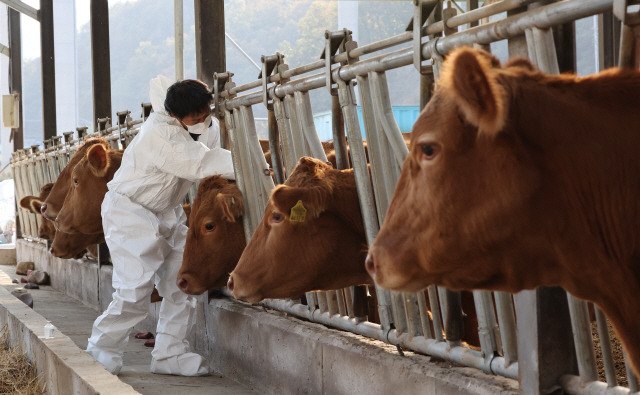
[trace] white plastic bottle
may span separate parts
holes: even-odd
[[[44,327],[44,338],[48,338],[46,339],[52,338],[54,337],[55,327],[50,321],[47,321],[46,325]]]

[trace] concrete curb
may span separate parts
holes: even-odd
[[[518,383],[514,380],[485,374],[475,369],[457,366],[407,351],[403,357],[398,354],[394,346],[358,335],[329,328],[319,324],[303,321],[283,313],[267,312],[260,308],[226,299],[213,299],[206,310],[207,330],[214,370],[228,377],[242,377],[245,382],[264,393],[279,394],[391,394],[395,393],[453,395],[476,394],[494,395],[518,393]]]
[[[50,394],[108,394],[140,394],[129,385],[124,383],[110,373],[98,362],[88,354],[75,345],[69,337],[56,330],[54,339],[40,339],[44,334],[44,326],[47,322],[45,318],[38,314],[12,295],[5,288],[0,286],[0,325],[6,325],[9,333],[9,341],[12,346],[19,344],[34,364],[45,385],[46,392]],[[11,283],[11,279],[5,273],[0,271],[0,285]]]

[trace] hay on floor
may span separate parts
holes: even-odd
[[[36,375],[35,368],[31,363],[24,352],[20,349],[18,345],[11,347],[9,343],[9,337],[6,324],[2,329],[0,336],[0,394],[40,395],[44,393],[44,389],[40,379]]]

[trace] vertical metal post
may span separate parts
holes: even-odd
[[[558,287],[550,288],[543,287],[532,291],[523,291],[515,295],[518,333],[518,355],[520,388],[522,393],[531,394],[549,393],[559,385],[560,377],[565,374],[578,374],[573,337],[569,329],[571,324],[569,314],[566,292]]]
[[[586,301],[576,299],[575,297],[567,293],[568,304],[570,312],[574,341],[576,348],[576,353],[579,372],[581,379],[587,382],[596,381],[598,377],[596,366],[594,349],[589,315]]]
[[[341,170],[349,168],[349,164],[346,143],[346,139],[344,129],[344,120],[340,106],[338,95],[336,94],[331,96],[332,98],[332,126],[334,146],[337,168]]]
[[[110,62],[109,29],[109,13],[108,0],[90,0],[90,7],[91,42],[92,64],[93,107],[93,124],[95,128],[97,118],[111,118],[111,95]]]
[[[19,95],[19,124],[18,128],[13,128],[11,134],[13,141],[13,151],[15,152],[23,148],[23,116],[22,93],[22,81],[21,64],[22,60],[21,53],[21,32],[20,13],[12,8],[8,7],[8,14],[9,38],[10,55],[9,66],[9,74],[10,78],[9,85],[9,93]]]
[[[175,54],[174,52],[175,62],[175,80],[178,81],[184,79],[184,40],[183,17],[183,0],[174,0],[174,36],[175,34],[174,44]]]
[[[621,22],[614,17],[613,12],[606,12],[598,16],[598,22],[599,32],[598,36],[599,40],[599,61],[600,69],[602,70],[616,66],[619,62],[619,55],[617,49],[619,48],[621,33]]]
[[[560,72],[576,72],[576,39],[575,22],[570,22],[565,24],[554,26],[553,30],[553,34],[559,68]]]
[[[196,44],[196,58],[197,78],[211,87],[213,86],[213,74],[216,72],[220,73],[226,71],[225,35],[224,0],[194,0]]]
[[[55,64],[54,39],[53,0],[40,0],[40,11],[39,9],[40,21],[41,57],[42,100],[43,132],[43,139],[48,139],[57,134],[56,117]]]
[[[285,179],[281,152],[280,147],[280,139],[279,135],[278,124],[272,103],[269,109],[268,107],[268,124],[269,144],[271,159],[271,164],[274,174],[275,184],[283,184]]]

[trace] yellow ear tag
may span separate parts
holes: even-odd
[[[295,206],[292,207],[290,214],[290,221],[295,222],[304,222],[306,218],[307,209],[304,207],[301,200],[298,200]]]

